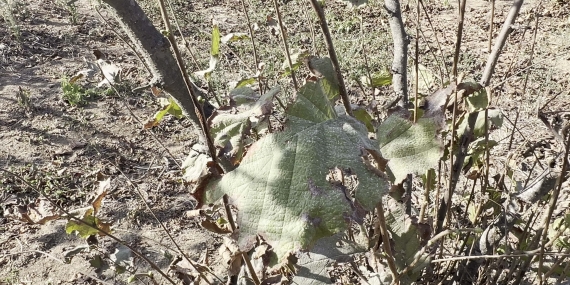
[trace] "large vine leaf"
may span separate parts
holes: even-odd
[[[432,118],[421,118],[415,123],[396,114],[387,118],[379,127],[377,133],[377,137],[382,155],[388,162],[388,166],[394,176],[394,183],[401,183],[409,173],[422,173],[426,170],[435,166],[443,154],[443,150],[441,145],[436,138],[438,127],[437,122]]]
[[[366,210],[371,210],[389,186],[387,181],[373,173],[362,161],[367,152],[378,152],[377,148],[367,135],[366,127],[353,118],[344,115],[338,116],[320,85],[323,79],[314,82],[309,82],[299,90],[296,102],[287,109],[288,120],[284,132],[271,134],[252,144],[239,167],[207,185],[205,192],[201,191],[194,194],[201,204],[214,202],[227,193],[231,203],[238,208],[237,223],[240,229],[235,233],[241,250],[246,251],[252,248],[258,234],[273,246],[279,263],[289,254],[301,249],[309,249],[317,240],[335,234],[347,228],[347,221],[353,220],[360,221]],[[340,181],[330,180],[330,172],[341,171],[345,177],[356,176],[358,183],[352,188],[353,196]]]

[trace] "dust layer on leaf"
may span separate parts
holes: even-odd
[[[246,251],[252,248],[258,235],[262,236],[274,249],[280,263],[287,255],[298,250],[310,248],[318,239],[332,235],[346,229],[348,220],[356,220],[366,212],[361,209],[371,210],[389,186],[387,181],[368,169],[361,159],[367,150],[378,151],[378,147],[368,137],[368,131],[364,125],[354,118],[337,114],[322,85],[324,77],[314,82],[309,82],[299,90],[296,102],[287,108],[286,113],[288,121],[283,132],[269,134],[252,145],[238,168],[227,173],[220,179],[212,181],[207,187],[195,195],[201,204],[210,203],[227,194],[238,212],[236,221],[240,228],[236,233],[240,250]],[[344,186],[327,180],[327,175],[335,168],[347,170],[357,178],[358,183],[354,187],[354,196],[350,195]]]

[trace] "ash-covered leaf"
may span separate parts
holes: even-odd
[[[249,103],[243,95],[239,96],[235,94],[232,98],[236,104],[235,108],[242,111],[235,114],[233,108],[228,108],[216,110],[208,120],[212,137],[213,137],[215,146],[221,149],[225,155],[229,157],[233,164],[239,164],[245,152],[246,138],[252,128],[256,128],[260,122],[264,121],[267,115],[271,113],[273,105],[272,101],[275,95],[281,90],[279,86],[267,92],[253,103]],[[242,87],[241,90],[248,90],[248,87]],[[253,94],[249,94],[248,97],[254,96]],[[237,102],[242,103],[237,106]]]
[[[400,184],[409,173],[421,173],[427,169],[434,167],[443,154],[443,149],[437,137],[439,127],[432,118],[420,118],[415,124],[397,114],[392,114],[378,127],[377,136],[382,157],[388,160],[388,167],[394,175],[394,183]]]
[[[339,86],[338,80],[335,71],[333,67],[332,62],[328,57],[321,58],[312,56],[309,56],[304,59],[311,73],[320,78],[324,78],[319,82],[324,92],[327,96],[329,100],[334,101],[338,98]]]
[[[503,122],[503,116],[501,111],[497,109],[488,109],[488,129],[490,130],[501,127]],[[485,111],[479,111],[476,120],[473,131],[473,135],[477,138],[485,135]],[[466,130],[468,121],[467,122],[468,113],[461,118],[460,123],[457,129],[458,134],[459,138]]]
[[[113,261],[113,265],[117,273],[120,274],[124,272],[128,269],[133,267],[134,265],[134,257],[132,251],[127,247],[123,245],[119,245],[115,250],[116,251],[112,254],[110,256],[111,261]]]
[[[183,171],[183,179],[188,182],[193,183],[199,183],[208,176],[209,172],[209,164],[212,160],[208,153],[207,147],[199,144],[195,144],[192,148],[186,159],[183,163],[181,167]]]
[[[334,262],[348,262],[353,260],[352,254],[366,252],[367,248],[361,246],[354,242],[342,238],[342,234],[336,234],[330,237],[320,239],[310,251],[297,253],[298,260],[296,266],[299,269],[293,279],[293,283],[298,284],[316,285],[327,284],[332,284],[331,280],[326,268]]]
[[[248,150],[239,167],[209,184],[206,192],[195,195],[201,205],[215,201],[227,194],[238,212],[236,221],[240,228],[236,234],[241,251],[247,251],[252,248],[259,235],[273,247],[280,263],[289,254],[301,249],[309,249],[318,240],[346,229],[348,220],[360,220],[365,210],[371,210],[389,186],[387,181],[368,168],[363,161],[363,156],[367,155],[369,150],[375,152],[379,151],[373,141],[368,138],[368,132],[363,124],[351,117],[336,114],[333,106],[320,87],[321,78],[315,82],[309,82],[298,91],[296,102],[287,108],[287,123],[283,132],[269,134],[253,144]],[[327,180],[330,172],[336,169],[354,175],[359,183],[354,186],[354,199],[344,185]]]
[[[414,260],[419,257],[419,262],[414,266],[412,270],[408,271],[402,284],[411,284],[410,280],[416,280],[421,272],[429,263],[429,255],[422,250],[420,235],[421,234],[417,226],[417,222],[406,214],[404,205],[392,199],[388,199],[388,210],[386,213],[386,223],[391,234],[391,238],[394,245],[394,260],[399,271],[404,270],[407,266],[411,265]]]
[[[374,88],[379,87],[386,86],[392,84],[392,79],[393,77],[392,72],[391,74],[389,70],[381,70],[383,71],[376,72],[370,75],[370,79],[368,76],[362,76],[360,79],[361,83],[366,86]]]
[[[247,33],[230,33],[221,38],[221,42],[225,44],[229,42],[232,42],[242,40],[250,38],[249,37]]]

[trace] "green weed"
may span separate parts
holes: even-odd
[[[15,0],[0,0],[0,12],[5,22],[7,22],[10,30],[13,36],[19,40],[21,36],[20,26],[19,26],[15,15],[20,8],[22,4]]]
[[[93,97],[97,94],[96,90],[92,89],[86,89],[80,85],[69,79],[64,77],[62,80],[61,85],[63,93],[62,99],[68,103],[73,106],[81,106],[86,104],[88,99]]]

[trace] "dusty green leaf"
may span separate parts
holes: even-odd
[[[367,248],[360,246],[354,242],[342,238],[342,234],[336,234],[330,237],[320,239],[310,252],[301,252],[297,254],[298,260],[296,266],[299,269],[293,279],[293,284],[319,285],[326,284],[332,284],[331,279],[327,271],[327,266],[331,265],[334,261],[341,262],[347,262],[352,261],[352,254],[366,252]]]
[[[325,79],[320,81],[320,85],[322,86],[324,92],[327,96],[329,100],[333,101],[336,100],[339,94],[339,85],[336,73],[333,67],[332,62],[328,57],[321,58],[315,57],[307,57],[308,61],[308,66],[311,72],[316,76]]]
[[[465,98],[467,109],[470,112],[482,111],[486,109],[488,107],[489,103],[489,99],[486,92],[485,88],[480,88],[480,89],[472,94],[471,94]]]
[[[170,114],[174,116],[179,119],[184,116],[182,109],[178,105],[172,98],[159,98],[159,102],[163,108],[155,114],[153,119],[145,123],[144,128],[146,129],[151,128],[158,125],[163,118],[166,114]]]
[[[497,109],[488,109],[488,115],[489,121],[488,126],[489,130],[496,128],[501,128],[503,121],[503,116],[501,111]],[[481,137],[485,135],[485,111],[480,111],[477,115],[476,121],[474,127],[473,133],[476,138]],[[458,127],[458,136],[462,135],[467,127],[467,119],[468,113],[460,119],[460,123]]]
[[[253,84],[254,83],[256,82],[256,78],[254,77],[250,77],[252,78],[246,78],[241,80],[237,83],[235,88],[238,88]]]
[[[366,85],[365,86],[374,88],[379,87],[390,85],[392,82],[392,76],[393,78],[392,72],[391,74],[389,70],[382,70],[384,71],[376,72],[370,75],[371,79],[367,76],[362,76],[360,80],[362,84]]]
[[[271,113],[273,105],[272,101],[275,95],[281,90],[278,86],[269,91],[252,103],[251,104],[249,99],[255,96],[247,91],[248,96],[238,96],[234,93],[232,98],[241,103],[235,108],[244,110],[236,114],[230,109],[222,109],[216,110],[208,120],[210,131],[214,140],[215,146],[224,150],[227,155],[234,164],[238,164],[241,160],[245,152],[246,136],[252,128],[256,127],[259,122],[264,120],[267,115]],[[242,87],[241,90],[248,91],[248,87]]]
[[[379,146],[383,157],[388,160],[388,167],[394,175],[394,183],[399,184],[410,173],[421,173],[427,169],[435,167],[443,154],[443,149],[436,137],[438,127],[436,122],[430,118],[421,118],[415,123],[396,115],[391,115],[378,127],[377,138],[379,142]]]
[[[361,107],[356,107],[358,108],[353,108],[353,113],[356,119],[363,123],[366,127],[369,132],[374,132],[374,126],[372,122],[373,120],[372,115],[370,115],[366,109]]]
[[[240,227],[237,237],[241,250],[246,251],[252,248],[259,234],[272,245],[280,263],[290,253],[303,249],[309,249],[317,240],[335,234],[347,228],[347,219],[360,221],[367,210],[371,210],[388,187],[388,182],[370,171],[362,161],[368,150],[378,151],[368,136],[366,128],[355,119],[344,115],[338,116],[329,100],[318,86],[319,82],[309,82],[299,90],[296,102],[287,109],[287,123],[283,132],[269,134],[251,146],[239,167],[209,184],[205,193],[198,193],[197,198],[203,197],[201,204],[216,201],[226,194],[230,197],[230,201],[238,210],[237,223]],[[354,175],[359,182],[354,186],[354,200],[347,189],[331,177],[331,172],[341,172],[348,177]]]
[[[229,42],[232,42],[242,40],[250,38],[249,37],[247,33],[230,33],[221,38],[221,42],[225,44]]]
[[[289,66],[289,62],[287,58],[286,57],[282,65],[281,69],[285,71],[284,76],[287,76],[291,74],[291,71],[297,71],[302,64],[304,59],[309,56],[308,52],[304,51],[305,50],[300,50],[296,52],[291,54],[291,61],[292,67]]]
[[[406,274],[405,278],[401,279],[402,284],[411,284],[410,280],[417,280],[421,272],[429,263],[429,256],[426,252],[421,251],[422,247],[420,243],[419,232],[415,221],[406,214],[404,205],[390,198],[388,200],[388,210],[386,214],[386,223],[391,234],[392,241],[394,242],[394,252],[396,266],[400,272],[411,264],[415,259],[419,257],[419,262]]]
[[[481,157],[481,156],[485,154],[487,148],[488,146],[489,150],[498,145],[498,142],[494,140],[488,140],[488,143],[485,142],[484,138],[480,138],[469,145],[470,150],[466,160],[470,159],[473,161],[478,161]]]
[[[89,225],[73,220],[69,220],[66,226],[66,233],[70,234],[75,231],[81,238],[86,238],[91,235],[95,235],[99,233],[97,226],[98,222],[99,224],[99,219],[91,215],[92,211],[93,210],[89,210],[81,220]]]

